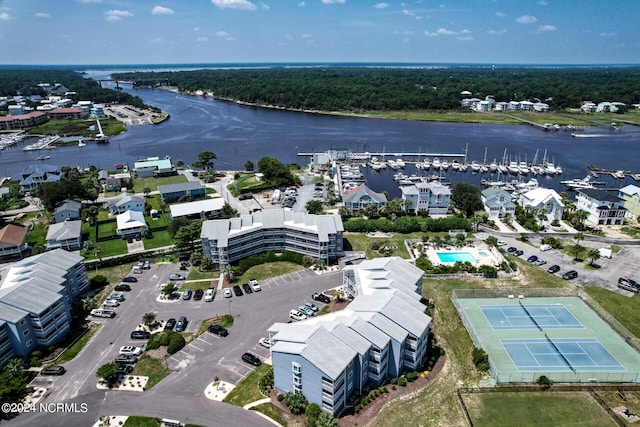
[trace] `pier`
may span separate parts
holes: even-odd
[[[349,152],[344,154],[344,160],[368,160],[374,157],[380,157],[382,160],[386,157],[407,157],[419,159],[422,157],[457,158],[464,158],[466,154],[450,153],[438,153],[416,152],[369,152],[361,153]],[[298,152],[296,156],[307,157],[312,157],[317,154],[323,154],[319,152]],[[343,152],[339,150],[333,150],[337,152],[338,151]],[[336,157],[340,157],[338,154]]]
[[[635,172],[623,170],[619,170],[600,168],[590,164],[588,167],[592,176],[597,177],[602,174],[606,175],[610,175],[616,179],[623,179],[626,177],[630,177],[637,181],[640,181],[640,172]]]

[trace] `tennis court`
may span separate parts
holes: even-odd
[[[632,347],[579,297],[529,297],[525,295],[493,298],[480,297],[462,298],[455,291],[453,301],[476,347],[484,349],[488,354],[492,374],[498,383],[532,382],[544,374],[555,382],[627,382],[640,383],[640,354]],[[474,295],[470,289],[467,294]]]

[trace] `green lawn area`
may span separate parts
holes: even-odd
[[[265,397],[260,393],[258,383],[261,377],[271,369],[271,365],[263,364],[258,367],[230,392],[224,400],[224,402],[239,406],[241,407],[248,403],[262,399]]]
[[[474,425],[478,427],[491,427],[510,426],[530,427],[590,426],[597,427],[607,425],[614,425],[612,419],[593,399],[587,392],[521,392],[519,393],[475,393],[462,395]]]
[[[125,427],[158,427],[161,425],[156,418],[152,417],[140,416],[129,416],[126,421],[123,425]],[[184,424],[184,427],[202,427],[202,426],[186,423],[188,424]]]
[[[140,193],[142,194],[145,188],[149,188],[152,191],[157,191],[159,185],[165,185],[188,182],[188,179],[184,175],[180,174],[178,175],[165,177],[153,178],[155,177],[142,178],[138,178],[134,179],[134,186],[133,191],[136,193]]]
[[[207,281],[189,282],[185,282],[180,286],[179,291],[183,291],[187,289],[194,291],[198,289],[200,289],[205,290],[209,288],[211,284],[211,280],[205,280]],[[216,298],[220,295],[216,294]],[[217,287],[217,282],[215,283],[216,287]]]
[[[27,241],[30,245],[39,244],[45,244],[46,242],[47,226],[40,222],[34,224],[33,230],[28,231],[27,237]]]
[[[249,190],[254,187],[263,188],[261,187],[265,184],[264,181],[258,181],[255,177],[255,173],[251,172],[240,172],[240,178],[236,180],[232,183],[227,186],[227,188],[232,194],[236,196],[240,194],[242,190]]]
[[[421,239],[426,233],[419,232],[406,234],[396,233],[392,233],[391,238],[384,238],[370,237],[363,233],[354,233],[348,232],[343,235],[354,251],[365,251],[366,255],[369,259],[382,256],[378,251],[375,251],[370,248],[370,244],[372,241],[385,242],[391,249],[391,254],[388,256],[398,256],[406,259],[409,258],[409,254],[406,249],[404,243],[404,239]],[[432,237],[437,234],[431,232],[430,236]]]
[[[640,337],[640,310],[638,310],[640,297],[636,293],[631,297],[619,294],[597,286],[588,285],[584,289],[588,295],[592,297],[601,306],[615,318],[632,332],[636,337]]]
[[[167,229],[162,231],[156,231],[152,233],[152,238],[143,237],[143,241],[145,250],[154,249],[156,248],[168,246],[173,244],[170,233]]]
[[[250,268],[243,274],[236,277],[236,283],[240,284],[247,283],[250,279],[263,280],[269,278],[278,276],[292,272],[302,270],[304,267],[300,265],[288,262],[273,262],[255,266]]]
[[[152,358],[146,354],[142,354],[131,375],[137,375],[148,376],[149,378],[146,389],[149,389],[171,373],[171,372],[164,364],[162,360]]]
[[[288,423],[285,417],[285,413],[278,407],[272,403],[263,403],[265,404],[258,405],[254,407],[250,408],[250,410],[260,412],[279,423],[281,425],[287,427]]]
[[[127,244],[125,240],[119,239],[113,239],[115,240],[110,240],[96,243],[96,246],[100,249],[100,253],[101,257],[105,257],[123,254],[127,254]],[[97,258],[96,256],[86,258]]]
[[[202,322],[200,327],[198,331],[195,335],[195,338],[205,332],[210,325],[217,324],[221,325],[224,329],[229,329],[233,326],[234,320],[233,316],[228,314],[221,315],[217,315],[212,318],[206,319]],[[222,317],[221,321],[218,317]]]
[[[77,136],[86,138],[93,137],[97,134],[98,130],[89,131],[89,127],[96,125],[96,119],[73,119],[69,120],[51,120],[38,126],[29,129],[28,133],[34,135],[39,134]],[[126,131],[126,125],[114,119],[105,118],[100,120],[101,126],[105,135],[109,136],[113,136]]]
[[[82,337],[77,340],[73,345],[65,350],[54,363],[57,364],[63,364],[71,360],[81,351],[91,338],[97,331],[101,325],[100,323],[92,322],[87,330]]]
[[[187,277],[187,280],[193,280],[212,279],[216,279],[216,281],[219,277],[219,272],[209,271],[203,271],[205,272],[200,271],[197,267],[192,267]]]
[[[97,225],[98,229],[98,238],[103,238],[112,236],[117,235],[117,224],[116,220],[111,222],[101,223]]]

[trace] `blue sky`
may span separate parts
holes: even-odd
[[[607,64],[640,63],[639,0],[596,1],[592,0],[417,0],[413,1],[315,0],[0,0],[0,64],[127,64],[263,62],[398,62],[421,63],[562,64]]]

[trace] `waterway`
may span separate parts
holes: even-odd
[[[301,113],[250,107],[203,97],[185,95],[158,89],[133,89],[125,84],[124,89],[142,98],[146,104],[157,106],[172,116],[163,124],[132,126],[125,133],[111,138],[109,144],[101,145],[89,143],[84,147],[70,146],[44,151],[23,151],[23,145],[18,145],[0,152],[0,176],[20,177],[20,172],[27,166],[38,163],[85,167],[92,165],[111,170],[117,162],[133,166],[133,161],[151,156],[170,156],[174,162],[181,160],[187,164],[196,161],[198,152],[209,150],[217,154],[216,167],[221,170],[242,169],[246,159],[256,163],[262,156],[272,156],[286,163],[303,163],[309,159],[296,156],[298,152],[320,152],[331,149],[346,148],[356,151],[384,152],[463,153],[468,146],[468,161],[483,161],[486,149],[487,161],[502,160],[505,150],[510,159],[531,162],[537,152],[540,163],[546,150],[548,160],[562,166],[564,174],[558,178],[538,177],[542,185],[562,191],[561,179],[584,178],[588,173],[587,165],[593,164],[601,168],[640,171],[638,152],[640,128],[626,125],[620,133],[594,128],[586,131],[603,135],[591,138],[575,138],[565,132],[546,132],[532,126],[427,122],[363,118]],[[400,194],[392,180],[392,172],[375,173],[367,171],[368,182],[375,191],[389,191],[393,197]],[[472,175],[469,170],[465,173],[449,172],[444,181],[480,183],[480,179],[490,176]],[[617,181],[602,175],[597,181],[606,181],[609,187],[618,187],[636,182],[629,178]],[[35,160],[39,155],[51,156],[47,161]],[[406,175],[417,172],[412,166],[407,166]]]

